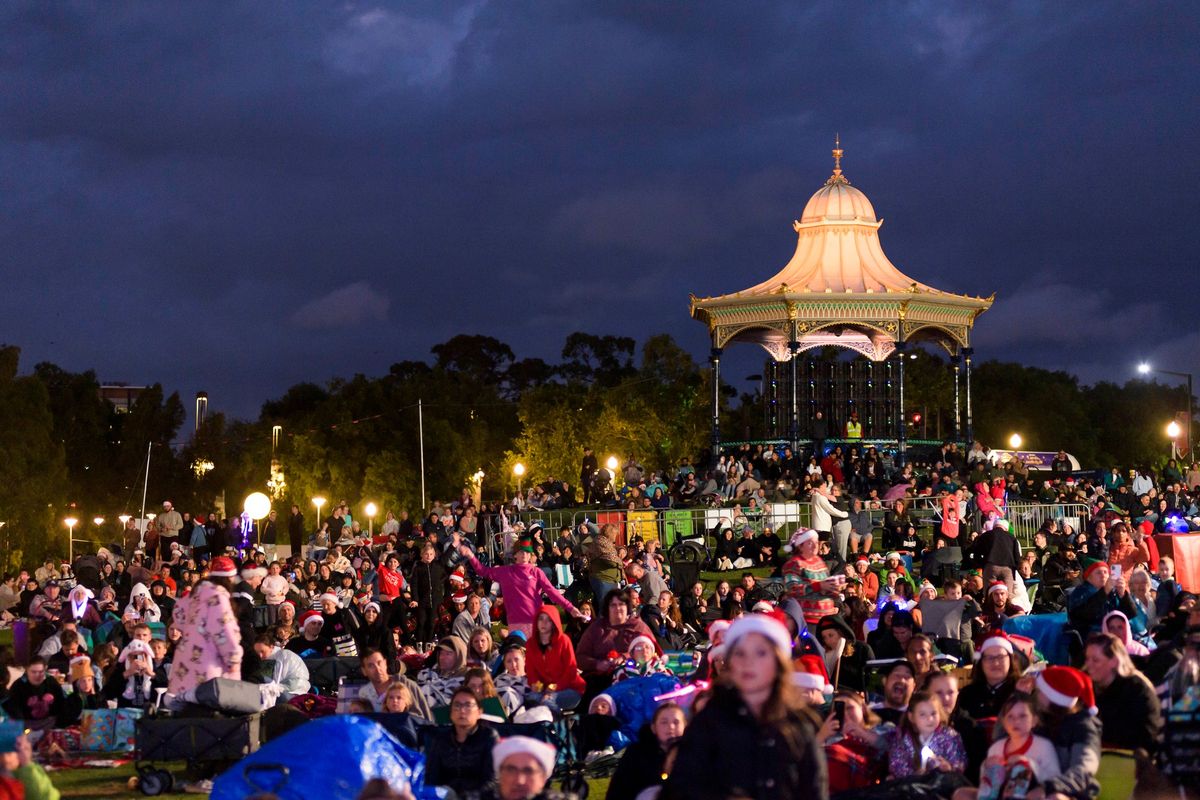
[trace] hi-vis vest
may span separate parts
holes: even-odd
[[[862,427],[861,422],[851,420],[846,423],[846,438],[851,439],[862,439]]]

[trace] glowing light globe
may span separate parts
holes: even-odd
[[[260,492],[254,492],[247,496],[244,502],[244,510],[251,518],[256,520],[265,518],[269,514],[271,507],[271,501],[266,495]]]

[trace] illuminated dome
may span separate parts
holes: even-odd
[[[877,222],[873,207],[865,194],[850,184],[841,173],[841,169],[837,168],[828,182],[810,198],[799,221],[803,224],[831,221],[850,222],[854,221]]]

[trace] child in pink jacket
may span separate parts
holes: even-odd
[[[514,545],[513,552],[514,564],[497,567],[487,567],[480,563],[469,546],[465,544],[459,545],[459,551],[469,562],[476,573],[485,578],[499,583],[503,597],[507,623],[510,629],[523,631],[527,638],[532,636],[536,618],[543,604],[542,593],[546,595],[576,618],[583,616],[550,582],[546,575],[537,567],[532,540],[521,540]],[[461,538],[456,535],[456,543]]]

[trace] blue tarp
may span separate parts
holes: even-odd
[[[1024,615],[1008,618],[1003,624],[1003,629],[1008,633],[1023,636],[1034,640],[1036,648],[1049,663],[1057,665],[1069,665],[1070,655],[1064,631],[1067,621],[1067,612],[1051,614]]]
[[[328,800],[354,800],[368,780],[381,777],[394,786],[409,786],[419,800],[431,800],[438,797],[436,790],[424,787],[424,757],[417,752],[404,748],[379,724],[366,718],[350,715],[337,715],[314,720],[266,744],[258,751],[245,757],[213,782],[212,800],[240,800],[258,792],[271,792],[283,800],[308,800],[313,797]]]
[[[631,741],[636,740],[641,727],[649,721],[657,705],[654,698],[678,688],[682,684],[671,674],[657,674],[647,676],[627,679],[612,686],[604,692],[612,697],[616,705],[616,715],[621,723],[620,732]]]

